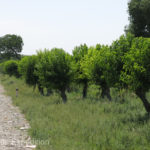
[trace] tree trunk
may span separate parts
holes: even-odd
[[[72,90],[69,86],[67,89],[68,94],[69,92],[70,94]]]
[[[109,100],[110,102],[112,99],[110,93],[110,88],[106,86],[103,86],[102,89],[101,97],[104,98],[106,96]]]
[[[47,87],[47,92],[46,96],[50,96],[52,94],[52,90],[48,88]]]
[[[44,95],[44,91],[40,84],[38,84],[38,88],[41,95]]]
[[[83,90],[82,94],[83,92],[83,98],[86,98],[87,96],[88,83],[89,82],[85,82],[84,85]]]
[[[146,96],[146,93],[141,91],[136,91],[136,95],[141,99],[144,106],[148,114],[149,113],[150,115],[150,104],[146,98],[145,94]]]
[[[64,89],[62,90],[61,91],[61,97],[64,103],[68,102],[67,101],[67,97]]]

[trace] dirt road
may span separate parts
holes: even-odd
[[[12,103],[11,98],[7,96],[4,95],[4,90],[2,86],[0,84],[0,150],[32,150],[32,148],[27,148],[31,146],[31,142],[30,138],[27,134],[27,128],[29,128],[29,125],[22,114],[20,112],[18,108],[13,106]]]

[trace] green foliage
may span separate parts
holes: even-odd
[[[121,79],[122,79],[123,82],[127,84],[129,88],[133,90],[136,94],[142,101],[147,113],[150,113],[150,104],[148,100],[146,98],[146,92],[148,92],[150,88],[150,78],[149,80],[150,74],[150,61],[149,63],[150,57],[150,39],[145,39],[141,37],[142,38],[135,38],[133,42],[132,46],[129,52],[127,53],[126,54],[124,58],[124,62]]]
[[[74,78],[77,83],[83,83],[87,81],[88,80],[87,77],[83,72],[83,68],[81,66],[81,62],[83,61],[84,57],[88,52],[88,48],[86,44],[82,45],[81,45],[74,48],[73,53],[73,62],[74,74],[75,72]]]
[[[83,86],[83,97],[84,99],[87,95],[88,82],[89,82],[88,76],[84,73],[84,69],[81,65],[82,61],[84,61],[84,59],[85,55],[88,53],[88,48],[86,44],[82,45],[81,45],[74,48],[73,53],[73,63],[72,63],[74,74],[74,82],[80,84],[84,85]]]
[[[126,83],[130,89],[134,90],[135,92],[137,89],[141,89],[142,91],[147,92],[150,88],[150,39],[142,38],[142,37],[140,38],[135,38],[133,41],[133,43],[130,51],[127,53],[126,54],[124,58],[124,62],[121,79],[122,79],[122,81]]]
[[[88,76],[89,80],[93,82],[95,84],[99,86],[102,90],[101,96],[103,97],[107,96],[108,99],[111,100],[110,91],[107,79],[105,75],[108,74],[107,69],[109,66],[108,62],[107,61],[108,58],[110,53],[110,48],[107,46],[99,46],[99,49],[96,45],[96,48],[90,48],[87,55],[85,56],[84,60],[81,64],[82,67],[84,71],[82,72]]]
[[[37,63],[37,56],[33,55],[31,56],[27,56],[23,57],[19,63],[18,68],[20,74],[22,75],[25,80],[25,81],[28,85],[35,86],[38,82],[38,78],[36,74],[35,75],[36,67],[35,67]]]
[[[81,63],[81,67],[83,71],[83,74],[87,76],[88,77],[90,81],[92,81],[96,84],[100,86],[106,85],[109,87],[118,87],[118,88],[123,86],[124,87],[122,84],[123,84],[120,80],[120,75],[123,68],[123,63],[124,65],[123,59],[125,54],[129,51],[133,41],[134,37],[132,34],[127,34],[126,36],[122,35],[118,40],[114,41],[110,47],[106,46],[102,46],[98,44],[95,48],[93,47],[89,48],[88,54],[86,55]]]
[[[51,88],[56,89],[64,93],[65,95],[65,91],[71,82],[72,78],[71,60],[71,56],[62,49],[59,49],[55,48],[50,51],[49,50],[45,50],[44,52],[39,51],[38,54],[39,61],[38,61],[36,74],[38,75],[39,79],[39,80],[42,84],[44,86],[51,89]],[[63,99],[63,96],[62,97]]]
[[[12,60],[8,60],[10,61],[6,61],[4,64],[4,72],[10,76],[12,76],[19,77],[20,75],[18,71],[18,61]]]
[[[132,40],[133,42],[134,36],[132,34],[128,33],[127,35],[122,35],[118,40],[114,41],[110,47],[110,51],[107,52],[104,56],[105,61],[103,61],[103,63],[105,67],[105,73],[104,75],[110,87],[114,87],[123,88],[127,86],[120,80],[120,76],[122,69],[123,71],[123,66],[124,62],[123,61],[125,54],[129,52],[132,45]]]
[[[3,63],[0,63],[0,73],[5,74],[5,69],[4,68],[5,62],[1,62]]]
[[[50,69],[49,62],[50,51],[45,49],[44,52],[40,51],[37,52],[37,56],[38,62],[36,66],[37,70],[35,72],[39,79],[40,84],[44,87],[48,88],[48,86],[51,90],[52,86],[51,88],[51,82],[49,82],[49,77],[48,70]]]
[[[23,45],[23,41],[21,37],[20,36],[7,34],[8,35],[6,35],[2,37],[0,37],[0,59],[9,59],[11,58],[20,59],[20,54],[19,54],[22,50]]]
[[[102,47],[100,44],[96,44],[96,50],[100,50]]]
[[[105,80],[103,75],[104,67],[105,64],[103,64],[103,57],[106,53],[109,48],[104,46],[102,47],[100,47],[102,48],[98,50],[95,48],[90,47],[88,53],[84,58],[82,62],[81,60],[81,68],[84,70],[83,73],[85,75],[90,79],[88,80],[94,81],[92,82],[98,85],[101,85],[104,80]]]
[[[78,63],[82,60],[82,59],[88,52],[88,48],[86,44],[82,45],[82,43],[80,46],[76,46],[73,51],[73,58],[77,64]]]
[[[150,18],[149,20],[150,16],[150,1],[148,0],[130,0],[130,2],[128,4],[128,10],[130,17],[130,23],[126,30],[126,32],[130,32],[132,33],[137,37],[143,36],[144,37],[150,37]]]
[[[65,88],[70,84],[71,78],[71,73],[72,75],[71,68],[71,59],[70,55],[65,52],[61,49],[60,49],[55,48],[50,51],[46,50],[42,53],[43,52],[38,52],[38,57],[40,57],[39,61],[40,61],[37,66],[37,74],[39,74],[39,77],[40,81],[43,81],[43,79],[50,83],[48,85],[53,87],[53,88],[61,90],[61,89]],[[45,77],[46,75],[46,78],[42,78]],[[44,83],[46,83],[45,81]]]
[[[84,99],[87,95],[88,84],[89,80],[87,75],[84,71],[84,69],[81,65],[84,60],[85,55],[88,53],[88,48],[86,44],[82,45],[81,43],[81,45],[74,48],[73,53],[73,64],[72,62],[73,66],[72,64],[73,68],[72,66],[74,73],[74,82],[78,84],[82,84],[83,85],[83,89],[82,93]]]

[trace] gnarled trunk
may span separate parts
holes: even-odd
[[[87,96],[88,83],[87,80],[84,84],[83,90],[82,94],[83,92],[83,98],[86,98]]]
[[[149,113],[150,115],[150,104],[146,98],[146,93],[139,90],[138,91],[137,89],[136,94],[141,100],[148,114]]]
[[[38,89],[41,95],[44,95],[44,91],[41,85],[39,83],[38,85]]]
[[[110,88],[109,87],[105,85],[106,86],[102,86],[102,90],[101,97],[104,98],[106,96],[109,100],[110,102],[112,99],[110,93]]]
[[[65,89],[62,89],[61,92],[61,97],[64,103],[68,102],[67,101],[67,97],[65,91]]]

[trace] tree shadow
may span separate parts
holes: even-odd
[[[146,123],[150,120],[150,114],[146,113],[146,114],[142,116],[139,116],[134,120],[140,124],[143,123],[141,124]]]
[[[130,122],[131,123],[135,123],[139,125],[141,125],[147,123],[150,119],[150,114],[147,114],[147,113],[143,115],[133,116],[135,117],[132,116],[126,119],[125,118],[123,119],[122,117],[122,121],[124,124],[128,124]]]

